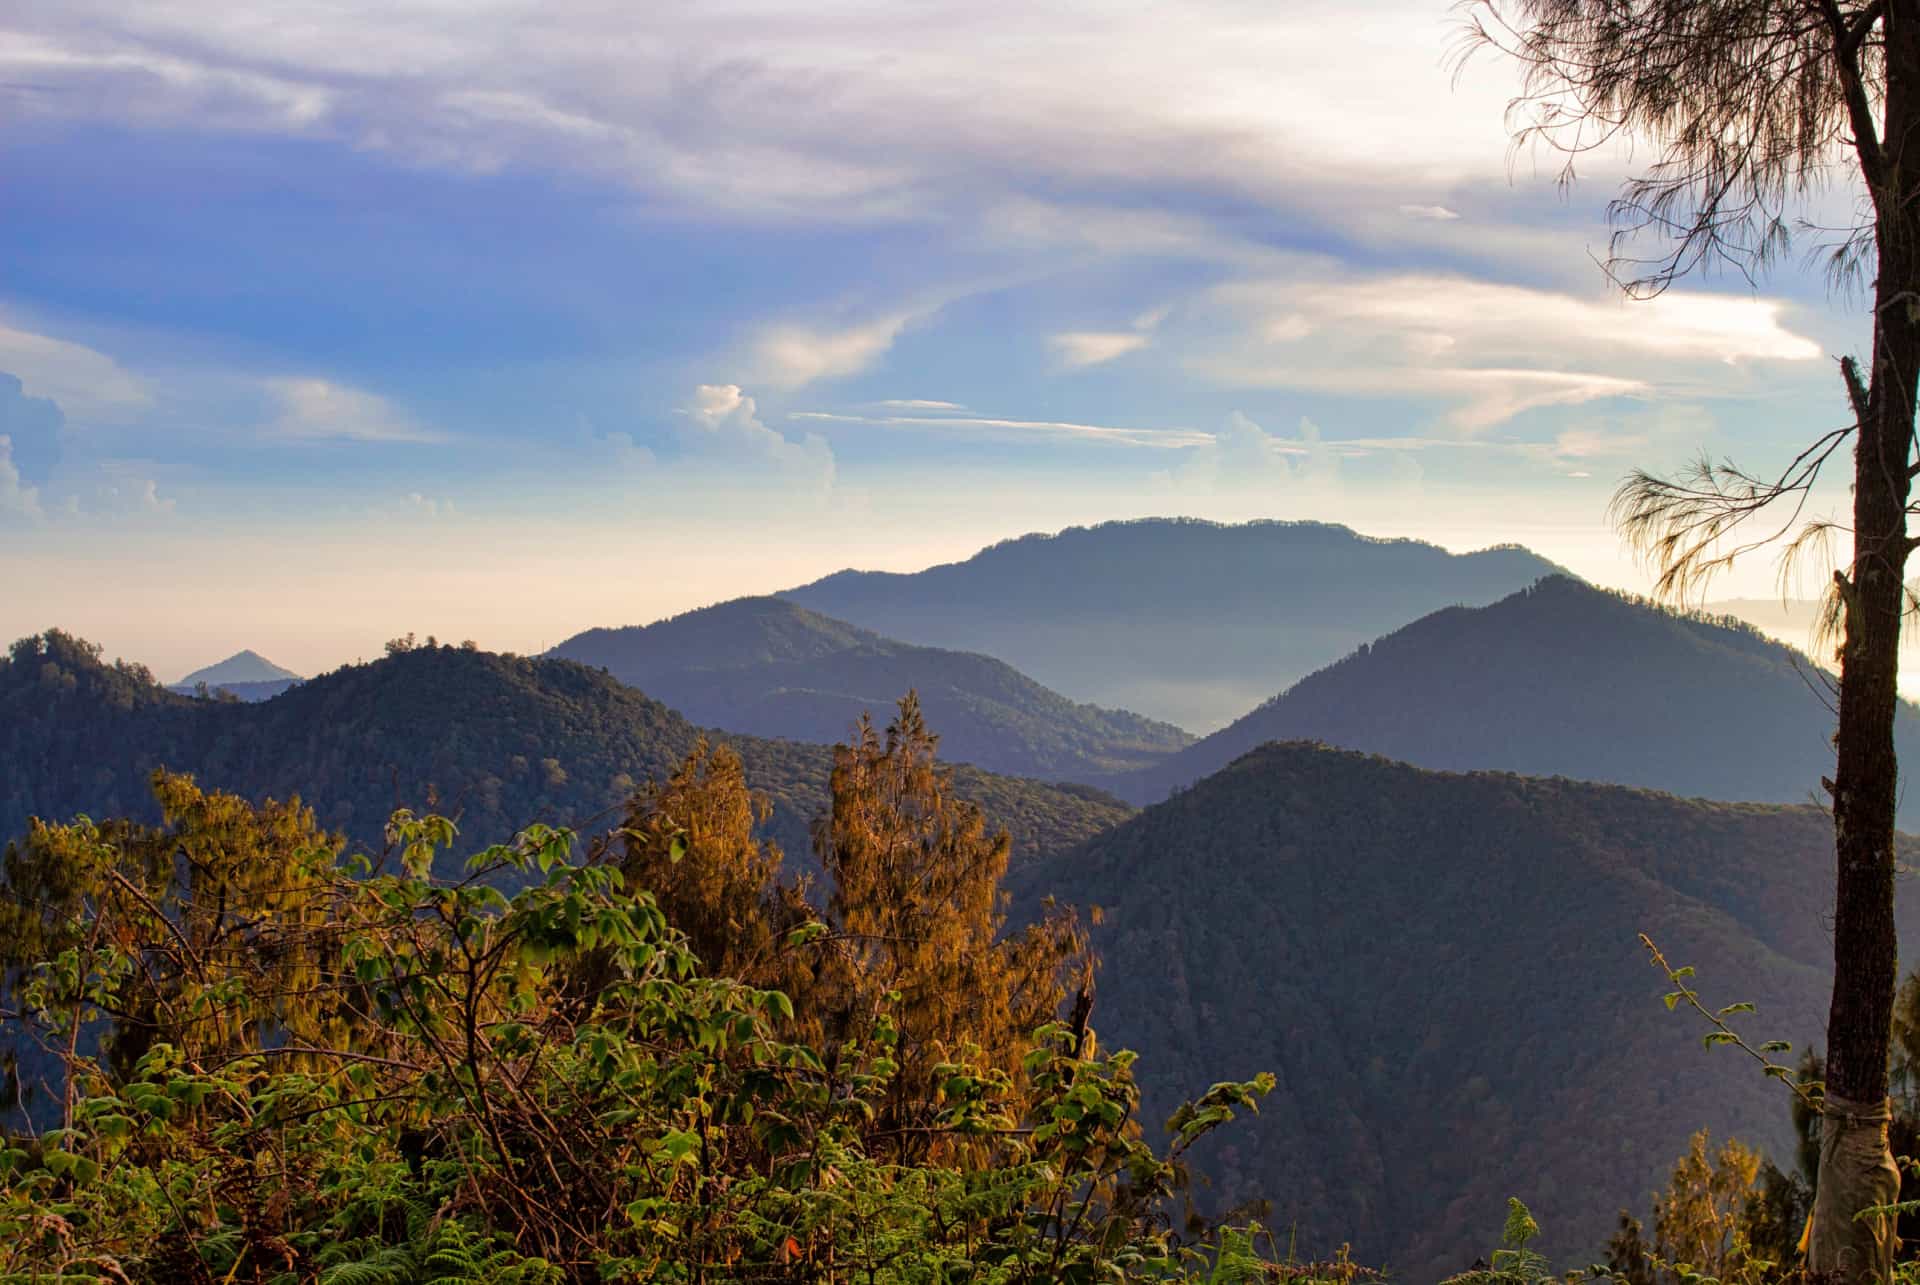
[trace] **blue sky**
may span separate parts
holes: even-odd
[[[1644,584],[1604,522],[1609,491],[1629,466],[1670,467],[1704,450],[1765,468],[1842,415],[1831,357],[1860,344],[1859,307],[1796,258],[1762,283],[1710,278],[1644,304],[1611,294],[1592,256],[1605,248],[1604,205],[1629,158],[1601,155],[1562,193],[1549,158],[1509,155],[1502,115],[1513,81],[1491,58],[1450,74],[1456,19],[1448,4],[1215,1],[997,6],[941,1],[380,0],[243,5],[222,0],[24,0],[0,17],[0,630],[71,627],[172,676],[247,645],[305,672],[366,654],[407,629],[530,651],[589,625],[635,622],[854,565],[917,568],[1013,533],[1144,514],[1328,519],[1463,548],[1516,539],[1606,584]],[[1723,591],[1765,594],[1773,568],[1758,562]]]

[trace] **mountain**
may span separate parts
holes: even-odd
[[[0,841],[23,831],[29,817],[152,815],[146,780],[157,766],[192,772],[202,783],[254,797],[301,795],[325,825],[375,848],[395,807],[436,808],[458,817],[464,845],[501,841],[532,821],[603,827],[637,784],[671,771],[705,734],[680,714],[599,671],[572,662],[425,646],[313,678],[264,703],[191,700],[166,691],[142,665],[103,663],[96,647],[57,631],[15,643],[0,670]],[[1018,852],[1029,855],[1071,845],[1129,815],[1126,806],[1090,787],[1045,785],[961,768],[957,788],[1014,835]],[[770,832],[789,853],[805,858],[809,821],[823,803],[833,752],[826,746],[714,733],[739,751],[750,783],[775,802]]]
[[[1271,1226],[1299,1229],[1303,1256],[1351,1240],[1356,1260],[1394,1268],[1395,1279],[1431,1281],[1464,1268],[1498,1239],[1508,1195],[1527,1200],[1548,1234],[1540,1247],[1564,1266],[1594,1261],[1623,1206],[1642,1212],[1696,1128],[1761,1146],[1792,1168],[1788,1094],[1731,1049],[1702,1050],[1701,1023],[1660,1003],[1669,986],[1635,938],[1647,932],[1676,965],[1692,965],[1708,1006],[1750,1000],[1759,1012],[1734,1021],[1755,1040],[1788,1039],[1799,1049],[1822,1041],[1831,963],[1832,834],[1818,809],[1708,802],[1560,779],[1436,773],[1366,755],[1298,744],[1267,745],[1071,853],[1015,873],[1021,905],[1045,892],[1105,910],[1094,939],[1103,959],[1093,1020],[1103,1046],[1140,1051],[1148,1120],[1162,1118],[1194,1084],[1272,1069],[1279,1083],[1256,1118],[1239,1121],[1196,1157],[1204,1208],[1267,1197]],[[1909,941],[1920,920],[1909,894],[1899,914]]]
[[[597,667],[667,703],[698,723],[743,733],[825,743],[841,740],[864,710],[882,724],[898,695],[915,688],[947,759],[1017,776],[1084,781],[1147,767],[1192,742],[1187,732],[1134,714],[1075,703],[989,656],[902,643],[775,598],[746,598],[687,613],[649,626],[589,630],[558,645],[548,654]]]
[[[996,655],[1050,688],[1106,707],[1131,709],[1191,729],[1212,731],[1285,686],[1378,635],[1446,605],[1489,603],[1560,569],[1516,545],[1460,555],[1418,541],[1371,539],[1342,526],[1308,522],[1257,522],[1231,526],[1187,518],[1110,523],[1005,541],[962,561],[911,574],[845,571],[778,595],[814,611],[912,642]]]
[[[1495,769],[1633,785],[1721,799],[1800,803],[1810,801],[1832,770],[1833,717],[1820,673],[1809,659],[1734,620],[1678,614],[1564,577],[1552,577],[1488,607],[1444,609],[1361,648],[1164,763],[1111,786],[1134,801],[1154,801],[1267,741],[1300,739],[1359,749],[1439,770]],[[1896,731],[1903,759],[1920,762],[1920,709],[1903,704]],[[1909,794],[1899,815],[1903,828],[1920,829],[1920,795]]]
[[[190,673],[173,686],[190,690],[202,682],[211,687],[280,681],[295,682],[300,681],[301,675],[273,663],[250,649],[244,649],[225,660]]]

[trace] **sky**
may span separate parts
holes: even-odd
[[[951,0],[286,0],[16,0],[0,12],[0,634],[66,627],[173,678],[246,646],[308,674],[366,655],[405,631],[533,652],[588,626],[636,623],[853,566],[913,570],[1022,532],[1146,515],[1327,520],[1461,550],[1518,541],[1600,583],[1639,590],[1648,582],[1606,521],[1611,491],[1629,468],[1672,469],[1703,453],[1765,471],[1846,416],[1833,359],[1864,341],[1863,301],[1829,288],[1812,237],[1763,281],[1715,275],[1635,303],[1607,284],[1605,203],[1646,149],[1598,154],[1563,188],[1555,156],[1511,149],[1504,111],[1516,82],[1496,56],[1457,62],[1460,13],[1446,1],[1207,0],[997,4]],[[1776,594],[1776,567],[1757,558],[1715,588],[1716,597]]]

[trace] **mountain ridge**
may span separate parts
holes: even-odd
[[[1444,608],[1370,642],[1258,706],[1233,723],[1144,772],[1103,783],[1136,803],[1154,801],[1268,741],[1315,740],[1441,770],[1502,770],[1607,782],[1715,799],[1807,803],[1831,770],[1832,714],[1821,688],[1823,671],[1804,655],[1735,618],[1670,611],[1652,603],[1556,575],[1488,606]],[[1897,727],[1903,757],[1920,754],[1920,710],[1903,702]],[[1920,828],[1920,796],[1903,802],[1899,821],[1908,829]]]
[[[1368,537],[1338,524],[1270,520],[1236,524],[1154,517],[1001,540],[966,559],[911,573],[842,571],[776,595],[812,610],[904,641],[990,654],[1073,700],[1132,710],[1198,732],[1220,727],[1276,691],[1367,641],[1441,606],[1492,601],[1562,568],[1518,546],[1502,545],[1461,555],[1411,539]]]
[[[809,824],[824,797],[833,754],[829,746],[711,732],[597,670],[573,662],[446,647],[420,647],[319,675],[266,702],[199,701],[168,692],[142,665],[103,662],[96,646],[52,630],[17,642],[0,662],[0,761],[27,766],[0,781],[0,843],[22,831],[29,816],[151,815],[147,778],[156,767],[192,772],[206,785],[258,797],[300,794],[324,825],[367,847],[381,846],[386,818],[398,806],[459,812],[464,845],[503,841],[532,821],[584,826],[611,816],[636,786],[676,768],[701,738],[728,743],[742,755],[749,784],[774,802],[768,831],[804,869],[809,854]],[[1078,841],[1131,811],[1094,787],[1046,785],[960,767],[956,787],[1012,832],[1023,857]]]
[[[1149,765],[1190,743],[1193,737],[1178,728],[1131,713],[1070,701],[992,656],[905,643],[773,597],[749,597],[690,611],[650,625],[584,630],[546,654],[604,668],[616,678],[664,700],[699,723],[749,734],[815,741],[841,740],[863,711],[883,722],[889,704],[908,688],[917,690],[930,725],[938,730],[944,757],[1010,775],[1089,782]]]
[[[1132,819],[1013,877],[1021,906],[1046,895],[1103,908],[1093,939],[1103,958],[1094,1022],[1105,1046],[1139,1048],[1148,1120],[1170,1108],[1199,1067],[1216,1077],[1273,1069],[1280,1083],[1257,1117],[1194,1156],[1206,1204],[1218,1210],[1258,1196],[1274,1201],[1270,1224],[1299,1226],[1306,1255],[1352,1242],[1356,1257],[1426,1281],[1464,1269],[1494,1236],[1509,1195],[1525,1198],[1549,1233],[1539,1247],[1560,1261],[1589,1261],[1600,1253],[1618,1207],[1641,1208],[1698,1127],[1759,1146],[1791,1168],[1793,1139],[1785,1096],[1769,1079],[1701,1050],[1699,1030],[1661,1005],[1668,982],[1649,965],[1637,934],[1647,932],[1676,963],[1695,964],[1708,1002],[1753,1001],[1760,1011],[1738,1022],[1754,1036],[1817,1046],[1824,1028],[1831,950],[1822,915],[1831,909],[1831,820],[1817,808],[1720,802],[1566,779],[1430,771],[1369,754],[1295,742],[1264,744]],[[1902,931],[1920,930],[1915,904],[1902,897]]]

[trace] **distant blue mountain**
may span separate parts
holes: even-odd
[[[1049,780],[1086,781],[1147,767],[1190,743],[1192,736],[1173,726],[1129,713],[1073,702],[991,656],[902,643],[775,598],[743,598],[642,627],[588,630],[556,646],[550,655],[599,667],[702,724],[741,733],[823,743],[843,741],[863,711],[883,726],[896,700],[910,688],[917,691],[945,758],[992,771]]]
[[[1343,526],[1309,522],[1257,522],[1231,526],[1187,518],[1110,523],[1000,542],[966,560],[911,574],[845,571],[778,595],[817,612],[908,642],[989,654],[1074,700],[1134,711],[1197,731],[1213,730],[1359,645],[1442,607],[1491,603],[1562,569],[1517,545],[1459,554],[1419,541],[1372,539]]]

